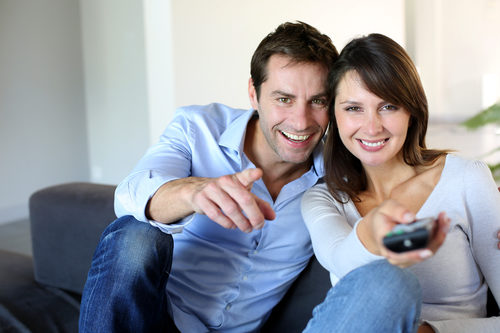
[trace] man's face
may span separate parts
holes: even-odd
[[[267,67],[267,80],[263,82],[260,88],[260,96],[258,100],[251,81],[249,85],[249,93],[252,106],[259,114],[258,130],[256,132],[258,143],[264,136],[266,144],[258,147],[258,154],[269,162],[285,162],[299,164],[307,161],[315,147],[323,136],[328,124],[328,118],[327,95],[325,89],[325,85],[327,73],[324,67],[315,63],[291,63],[289,57],[278,55],[272,55],[269,60]]]

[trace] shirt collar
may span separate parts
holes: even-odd
[[[322,139],[314,150],[313,153],[313,165],[311,169],[316,173],[317,177],[323,177],[324,175],[323,151],[324,147],[324,139]]]
[[[243,156],[244,142],[245,135],[248,123],[253,116],[257,114],[257,110],[249,109],[233,121],[221,135],[219,141],[220,146],[230,149],[240,157]],[[321,140],[313,152],[313,163],[311,170],[316,173],[317,177],[323,177],[324,175],[323,154],[324,140]],[[238,138],[240,140],[234,140]]]
[[[248,123],[253,115],[257,113],[254,109],[249,109],[236,118],[224,131],[221,135],[219,141],[219,145],[230,149],[234,151],[241,156],[244,148],[244,140],[247,127]]]

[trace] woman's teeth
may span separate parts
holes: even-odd
[[[360,140],[364,146],[365,145],[371,147],[377,147],[385,144],[386,140],[385,139],[377,142],[369,142],[362,140]]]

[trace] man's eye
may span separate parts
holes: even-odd
[[[282,97],[278,98],[278,100],[279,102],[287,104],[291,102],[291,99],[286,97]]]
[[[326,101],[323,99],[317,98],[319,99],[314,99],[313,98],[312,103],[316,105],[322,106],[326,105]]]

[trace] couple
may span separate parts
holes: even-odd
[[[484,318],[487,287],[500,301],[500,274],[497,232],[500,227],[500,198],[488,169],[483,164],[425,148],[427,104],[418,76],[405,50],[382,34],[359,38],[348,44],[339,56],[330,39],[305,23],[284,23],[261,41],[252,58],[248,89],[252,110],[237,110],[218,104],[180,108],[156,145],[152,146],[127,178],[117,188],[114,207],[119,218],[106,229],[97,248],[82,297],[80,332],[165,331],[200,332],[205,331],[250,332],[258,330],[312,255],[311,243],[320,262],[330,271],[334,286],[315,310],[306,332],[420,332],[498,329],[498,318]],[[428,248],[399,254],[386,250],[380,241],[393,225],[429,215],[437,218],[437,230]]]

